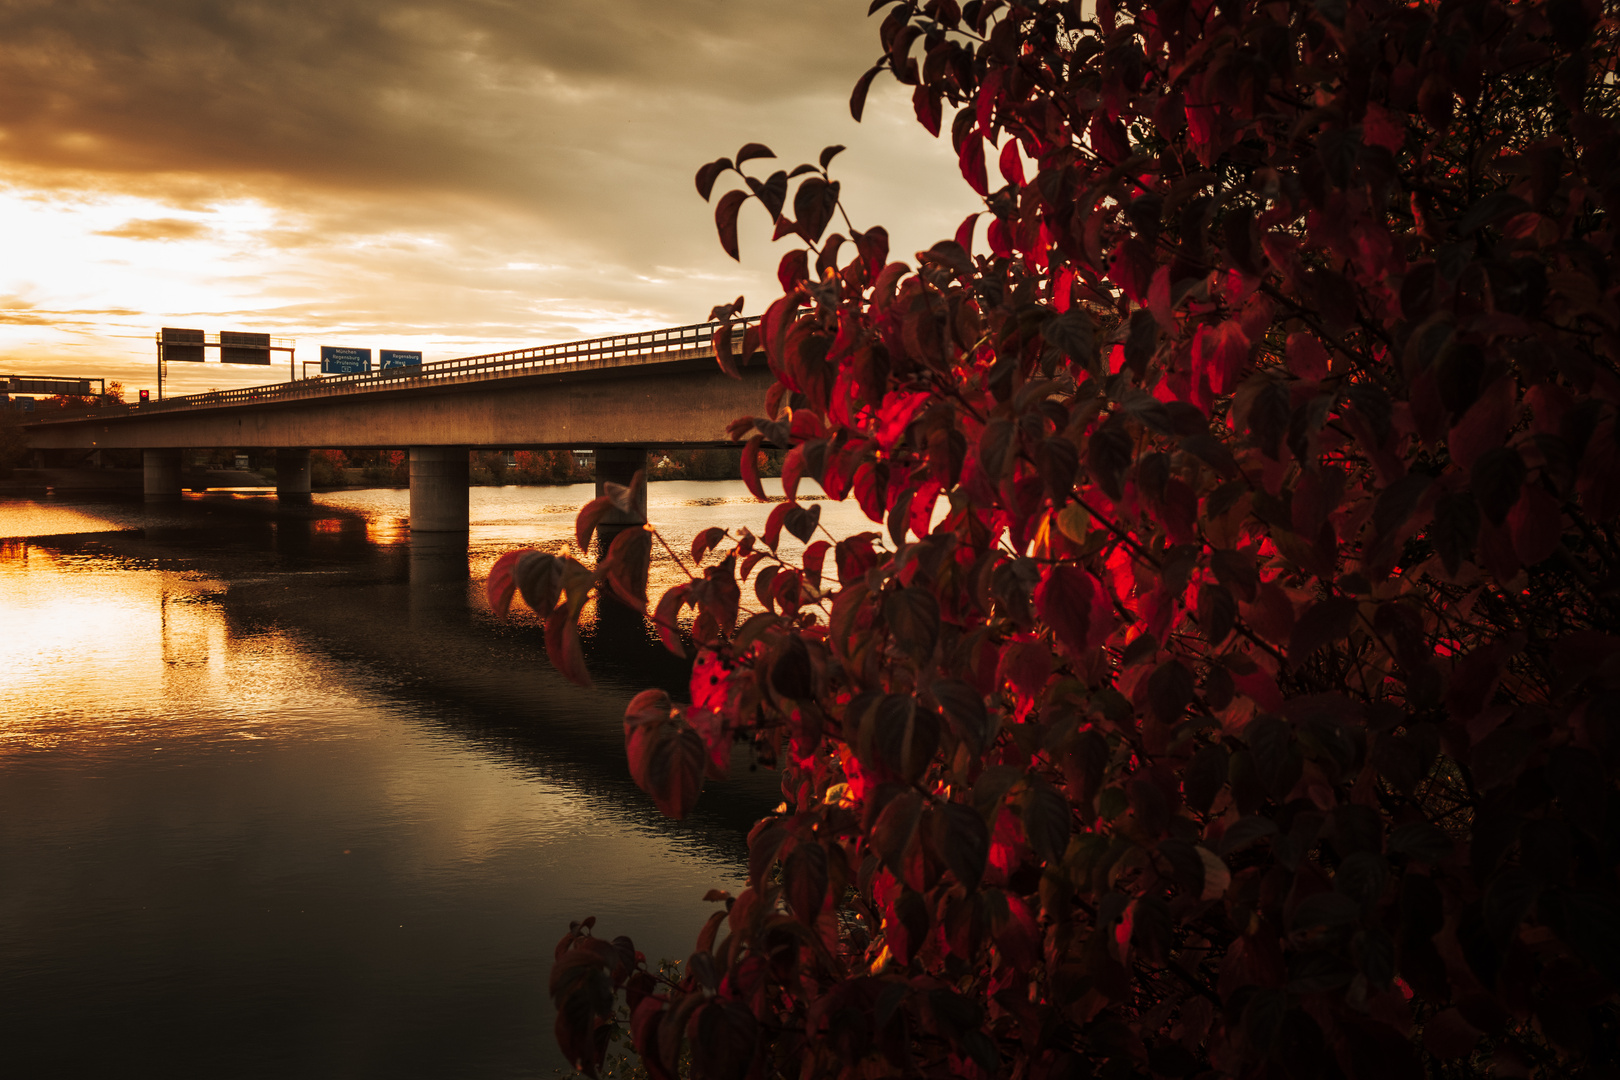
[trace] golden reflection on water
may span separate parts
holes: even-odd
[[[410,539],[408,519],[396,517],[385,517],[377,519],[367,519],[365,528],[367,540],[372,544],[386,546],[395,546],[408,543]]]
[[[108,750],[127,742],[209,743],[224,739],[257,739],[275,719],[267,709],[286,701],[295,683],[296,654],[292,644],[273,631],[242,637],[231,635],[217,603],[224,586],[206,579],[165,571],[107,573],[107,560],[19,542],[0,544],[0,587],[7,591],[0,619],[0,756],[67,746]]]
[[[711,907],[699,899],[710,886],[740,887],[740,835],[710,839],[671,829],[624,777],[618,698],[556,686],[557,702],[535,696],[535,732],[481,714],[484,701],[453,679],[425,690],[406,666],[373,664],[350,643],[364,633],[444,645],[460,680],[495,681],[522,651],[523,633],[491,635],[468,616],[467,594],[481,597],[486,566],[528,526],[503,522],[489,542],[410,543],[409,580],[398,551],[374,557],[364,548],[404,539],[396,501],[366,515],[281,516],[269,541],[263,513],[248,505],[225,524],[189,499],[180,511],[111,505],[70,539],[0,542],[0,864],[11,883],[0,928],[0,970],[9,992],[7,1067],[18,1075],[218,1075],[218,1061],[274,1061],[272,1075],[319,1076],[382,1045],[410,1046],[402,1061],[345,1076],[548,1075],[563,1064],[546,1035],[551,1011],[544,987],[553,943],[570,920],[596,913],[609,933],[631,933],[651,957],[683,956]],[[22,520],[60,537],[68,516],[0,505],[0,533]],[[320,544],[300,544],[298,530],[328,519]],[[537,539],[560,550],[572,546],[558,530]],[[94,536],[132,523],[149,533]],[[565,729],[554,740],[541,720]]]

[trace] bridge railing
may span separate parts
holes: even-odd
[[[359,374],[333,375],[276,384],[204,392],[156,401],[99,407],[92,412],[55,414],[40,420],[81,419],[85,416],[108,417],[235,404],[255,404],[336,396],[371,390],[404,388],[480,376],[508,376],[529,373],[655,364],[672,353],[687,353],[710,346],[717,325],[710,322],[446,360]],[[736,336],[758,319],[754,317],[734,322]]]

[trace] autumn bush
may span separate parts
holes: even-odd
[[[875,77],[910,85],[919,122],[948,136],[984,210],[911,262],[890,261],[886,233],[844,219],[829,147],[817,164],[771,172],[772,151],[754,143],[698,172],[726,251],[739,255],[738,214],[765,211],[777,236],[798,238],[778,270],[784,293],[738,339],[740,303],[716,309],[718,363],[768,362],[777,382],[735,436],[785,450],[782,502],[762,534],[708,529],[678,558],[690,574],[651,609],[668,646],[695,654],[687,702],[650,690],[631,702],[624,722],[630,773],[667,814],[684,815],[740,739],[781,771],[782,805],[751,832],[747,888],[717,904],[678,976],[653,972],[629,941],[577,923],[560,942],[551,979],[561,1046],[590,1072],[622,1009],[648,1075],[669,1079],[688,1050],[691,1076],[1350,1077],[1615,1075],[1620,954],[1620,638],[1619,272],[1612,215],[1620,210],[1614,6],[1579,0],[1100,0],[1096,3],[879,0],[881,58],[854,88],[856,118]],[[629,530],[594,567],[533,551],[507,554],[488,582],[498,611],[518,592],[547,619],[552,661],[585,679],[573,618],[593,589],[640,606],[651,532]],[[807,480],[860,506],[881,530],[833,538],[795,497]],[[582,541],[615,496],[581,512]],[[790,562],[778,550],[784,531],[808,545]]]
[[[349,460],[343,451],[334,449],[311,450],[310,467],[311,484],[317,487],[340,487],[345,485],[347,481],[346,470],[349,466]]]

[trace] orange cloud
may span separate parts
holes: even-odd
[[[196,239],[208,236],[212,230],[198,222],[172,218],[133,219],[116,228],[98,231],[95,235],[141,240],[170,241]]]

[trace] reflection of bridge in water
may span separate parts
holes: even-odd
[[[645,466],[648,449],[729,446],[725,428],[735,418],[760,412],[771,376],[762,364],[744,369],[740,381],[723,375],[711,355],[712,324],[699,324],[385,370],[200,394],[35,420],[25,425],[31,447],[40,451],[141,449],[147,499],[179,499],[183,450],[197,448],[275,449],[278,497],[293,503],[310,498],[310,449],[410,448],[411,531],[462,532],[468,528],[468,451],[475,449],[595,449],[598,492],[606,480],[623,483]],[[645,521],[645,505],[608,524]]]
[[[279,507],[268,499],[213,496],[177,507],[168,523],[135,532],[52,537],[45,545],[54,550],[186,570],[185,604],[173,604],[162,641],[169,679],[190,679],[270,626],[296,640],[299,648],[365,675],[353,685],[419,707],[411,711],[449,738],[477,743],[542,775],[604,798],[638,816],[647,827],[678,833],[689,843],[729,861],[746,855],[743,839],[757,817],[780,799],[780,773],[749,770],[746,751],[735,751],[731,780],[707,785],[694,817],[676,824],[663,819],[627,775],[621,722],[625,705],[636,692],[657,685],[684,699],[690,664],[665,650],[639,613],[611,601],[594,607],[581,630],[587,664],[596,686],[582,689],[559,676],[546,661],[543,624],[522,611],[509,620],[491,617],[469,572],[470,544],[465,534],[420,533],[379,544],[372,517],[327,507]]]

